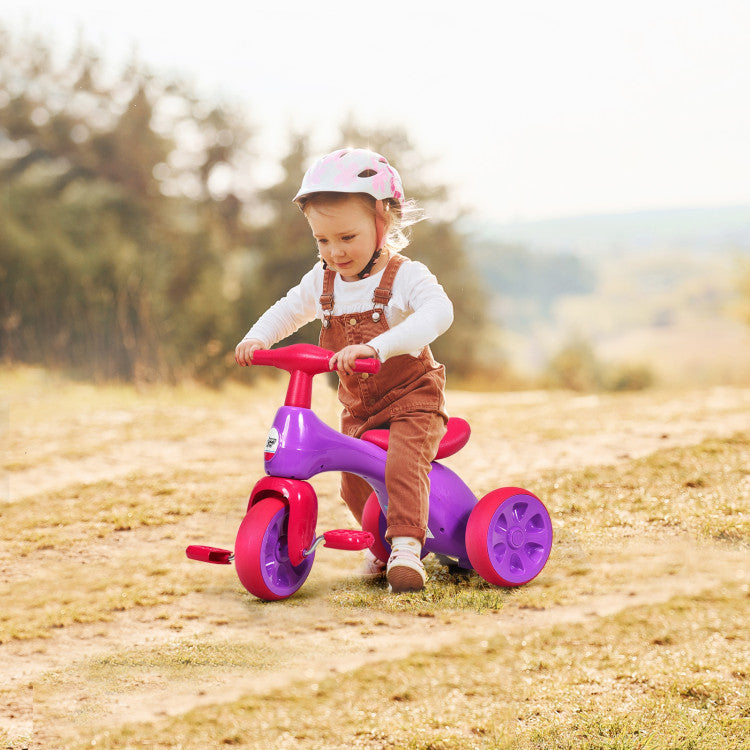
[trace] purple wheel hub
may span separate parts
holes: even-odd
[[[505,500],[497,509],[487,531],[487,544],[493,566],[502,577],[508,581],[522,583],[536,576],[546,562],[552,545],[552,529],[547,511],[542,502],[532,495],[516,495]]]
[[[264,581],[270,590],[284,598],[296,592],[308,574],[313,562],[312,557],[307,558],[298,566],[293,566],[290,561],[288,551],[286,531],[287,514],[285,508],[276,513],[266,530],[261,548],[261,573]]]
[[[511,549],[518,549],[522,547],[525,539],[525,535],[523,529],[517,526],[509,530],[507,537],[508,544]]]
[[[309,575],[314,559],[314,554],[305,557],[300,565],[293,566],[289,558],[287,539],[288,509],[280,499],[266,498],[253,505],[243,520],[238,531],[235,549],[235,566],[241,582],[250,593],[264,600],[276,600],[288,598],[299,589]]]

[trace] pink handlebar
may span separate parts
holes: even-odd
[[[269,365],[288,371],[291,376],[284,405],[301,407],[310,409],[311,404],[312,376],[331,371],[329,363],[335,352],[310,344],[296,344],[271,350],[257,349],[252,354],[253,365]],[[355,372],[373,374],[379,372],[381,365],[379,359],[355,359]]]
[[[291,372],[297,371],[312,375],[332,371],[328,363],[335,352],[310,344],[297,344],[275,349],[258,349],[253,352],[252,359],[254,365],[264,365],[273,366]],[[361,373],[378,373],[381,365],[380,360],[368,358],[356,360],[354,370]]]

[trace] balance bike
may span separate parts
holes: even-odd
[[[319,419],[311,409],[312,378],[328,371],[332,352],[313,345],[299,344],[253,352],[253,364],[277,367],[290,373],[285,402],[278,410],[267,437],[264,453],[266,475],[255,484],[236,537],[234,551],[194,544],[185,550],[190,559],[219,564],[234,563],[241,583],[250,593],[263,600],[283,600],[296,592],[309,575],[318,546],[351,550],[370,549],[380,560],[387,560],[390,548],[385,539],[388,497],[384,481],[388,430],[369,430],[359,439],[342,434]],[[470,429],[465,419],[451,418],[429,475],[430,487],[428,530],[422,556],[432,552],[445,562],[475,571],[493,585],[514,587],[527,583],[540,573],[550,554],[553,535],[550,517],[542,501],[522,488],[506,487],[493,490],[479,500],[461,479],[438,460],[459,451],[469,439]],[[366,503],[361,530],[330,530],[316,537],[317,495],[307,479],[326,471],[357,473],[375,490]],[[360,359],[354,369],[366,376],[379,370],[379,360]]]

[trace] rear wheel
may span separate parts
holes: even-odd
[[[501,586],[517,586],[527,583],[539,574],[546,563],[551,550],[553,535],[550,516],[542,501],[526,490],[509,487],[496,490],[483,497],[471,512],[467,525],[466,536],[467,552],[473,568],[488,582]]]
[[[294,567],[289,560],[287,541],[288,509],[284,502],[274,497],[268,497],[259,501],[250,508],[238,530],[235,547],[235,566],[242,585],[251,593],[261,599],[270,601],[288,598],[299,589],[309,575],[314,559],[314,553],[304,558],[300,565]]]

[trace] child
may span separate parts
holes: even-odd
[[[420,216],[412,201],[405,201],[399,173],[380,154],[364,149],[341,149],[322,158],[309,169],[294,200],[305,214],[317,244],[320,260],[289,293],[266,311],[237,346],[234,358],[242,366],[252,365],[253,350],[270,347],[316,317],[322,321],[320,346],[335,352],[329,364],[338,369],[342,432],[357,438],[371,428],[390,427],[385,479],[389,499],[386,538],[393,549],[387,564],[369,553],[363,574],[373,578],[385,572],[391,592],[422,590],[427,579],[420,555],[427,531],[430,463],[445,432],[444,367],[434,361],[428,345],[453,323],[453,306],[436,279],[424,265],[399,254],[408,243],[403,230]],[[341,495],[359,523],[371,488],[362,478],[344,472],[341,484]],[[378,357],[383,364],[378,375],[353,373],[355,358]]]

